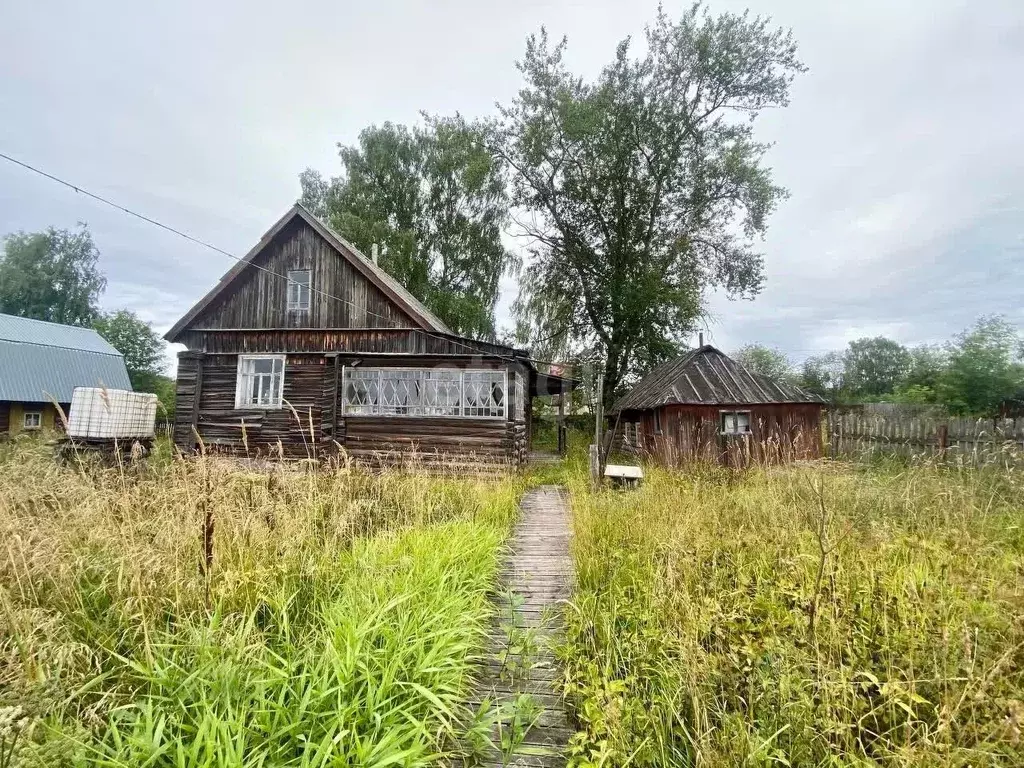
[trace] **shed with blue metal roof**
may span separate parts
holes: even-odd
[[[0,435],[57,426],[59,422],[54,403],[60,404],[66,413],[75,387],[85,386],[132,390],[123,355],[91,328],[75,327],[4,314],[0,314]]]

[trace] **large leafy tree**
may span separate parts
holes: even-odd
[[[876,397],[894,392],[910,370],[912,359],[907,349],[896,341],[883,337],[861,338],[850,343],[844,355],[844,384],[852,395],[863,397]]]
[[[758,344],[747,344],[740,349],[732,356],[750,372],[766,376],[772,379],[782,381],[792,379],[792,364],[783,352],[777,349]]]
[[[1018,330],[1003,317],[983,317],[971,328],[957,335],[948,347],[949,363],[938,384],[940,398],[953,412],[982,416],[994,416],[1003,401],[1011,398],[1024,387],[1024,343]]]
[[[501,164],[487,151],[482,128],[461,118],[426,118],[424,124],[413,128],[389,123],[364,129],[356,146],[339,146],[343,173],[329,181],[311,169],[301,174],[302,202],[367,254],[375,243],[380,246],[382,266],[458,333],[486,339],[494,335],[494,312],[501,276],[518,268],[518,260],[502,243],[501,235],[508,219],[508,200]]]
[[[98,300],[107,283],[98,267],[99,253],[85,224],[74,231],[52,227],[43,232],[10,234],[5,237],[3,250],[0,254],[0,312],[30,318],[72,325],[88,325],[98,315]]]
[[[730,14],[712,17],[696,5],[675,22],[661,11],[646,31],[646,52],[634,57],[630,39],[620,42],[614,59],[593,82],[571,73],[563,60],[567,40],[551,46],[546,33],[528,38],[525,57],[518,65],[525,81],[516,99],[503,108],[491,140],[494,153],[510,170],[518,223],[530,243],[531,258],[517,306],[525,333],[550,347],[541,353],[589,352],[605,369],[605,399],[610,400],[628,377],[675,353],[703,313],[706,292],[721,287],[730,295],[752,297],[762,288],[763,261],[753,244],[785,190],[774,184],[763,159],[768,146],[754,139],[753,120],[763,109],[787,105],[791,79],[802,70],[790,32],[771,28],[766,19]]]
[[[114,313],[102,314],[95,319],[93,326],[102,337],[124,355],[126,367],[133,387],[136,391],[155,392],[165,368],[165,343],[160,335],[134,313],[127,310],[120,310]]]
[[[844,384],[844,364],[843,355],[838,352],[830,352],[825,354],[807,358],[802,365],[799,382],[800,386],[833,402],[839,401]]]

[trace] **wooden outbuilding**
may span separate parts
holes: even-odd
[[[713,462],[734,466],[821,457],[822,451],[821,419],[826,403],[819,397],[785,381],[774,380],[752,372],[711,345],[705,345],[654,368],[608,411],[613,435],[612,451],[640,456],[671,467],[696,461]]]
[[[378,464],[398,464],[414,456],[419,463],[464,461],[518,466],[528,458],[531,397],[572,390],[573,380],[541,371],[524,350],[459,336],[377,264],[299,205],[293,206],[263,237],[166,335],[166,340],[187,346],[178,356],[175,444],[187,452],[198,448],[250,455],[281,453],[288,456],[318,458],[343,451],[350,457]]]

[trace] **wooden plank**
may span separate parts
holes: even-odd
[[[196,362],[196,367],[194,391],[192,401],[191,423],[192,433],[190,440],[194,442],[199,418],[201,397],[203,389],[203,382],[204,360],[200,356]]]
[[[474,709],[486,700],[508,716],[520,695],[529,695],[533,704],[542,707],[536,723],[526,734],[522,744],[511,754],[502,755],[497,747],[483,756],[482,765],[561,767],[566,765],[565,749],[572,734],[559,687],[562,674],[552,648],[562,630],[561,612],[572,591],[573,573],[570,551],[571,533],[570,510],[562,488],[545,486],[527,492],[521,503],[521,512],[507,559],[500,571],[492,596],[498,610],[487,636],[487,651],[484,663],[478,667],[477,682],[470,704]],[[529,632],[537,650],[525,658],[520,654],[508,654],[510,634],[516,647],[518,633]],[[523,600],[509,604],[510,593],[517,593]],[[491,740],[500,745],[500,738]]]

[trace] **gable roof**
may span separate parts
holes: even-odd
[[[297,203],[270,228],[250,251],[225,273],[218,283],[187,312],[165,335],[165,339],[172,342],[224,291],[244,273],[246,269],[282,229],[297,218],[302,219],[330,244],[334,249],[411,318],[418,325],[425,330],[455,336],[454,332],[438,317],[428,309],[395,279],[303,206]]]
[[[749,372],[746,368],[711,345],[704,345],[680,357],[658,365],[613,406],[608,413],[615,413],[625,410],[646,410],[670,404],[725,405],[744,405],[790,403],[824,403],[823,399],[792,384]]]
[[[115,389],[132,390],[123,356],[94,330],[0,314],[0,400],[28,402],[45,402],[52,399],[62,403],[70,402],[75,386],[104,386]]]

